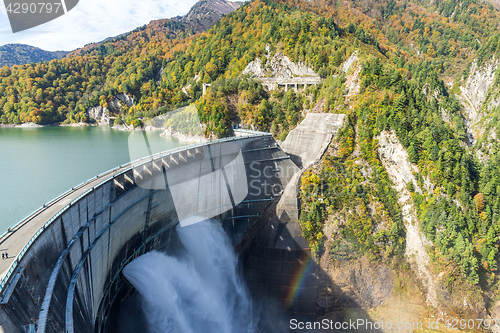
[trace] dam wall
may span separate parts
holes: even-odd
[[[272,210],[267,210],[256,234],[247,250],[247,254],[244,260],[244,270],[249,286],[254,294],[259,293],[283,307],[287,316],[291,319],[315,320],[317,311],[317,277],[315,264],[308,244],[303,235],[299,220],[301,210],[300,201],[300,189],[301,177],[306,170],[320,161],[339,129],[343,126],[345,115],[341,114],[319,113],[308,113],[303,121],[289,133],[282,145],[283,149],[299,167],[290,180]]]
[[[148,251],[157,250],[175,254],[181,247],[174,227],[182,221],[194,223],[193,217],[213,218],[220,221],[238,252],[245,253],[262,229],[260,223],[267,211],[274,206],[298,168],[276,143],[269,133],[221,140],[186,147],[154,155],[108,172],[104,177],[87,182],[59,202],[63,208],[49,215],[50,206],[0,239],[2,246],[22,243],[19,252],[10,254],[17,256],[3,275],[0,314],[0,332],[107,332],[113,324],[113,307],[131,290],[120,272],[129,262]]]

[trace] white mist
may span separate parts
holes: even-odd
[[[216,221],[208,220],[184,227],[177,226],[179,237],[186,250],[186,255],[181,258],[176,258],[157,252],[150,252],[136,259],[124,268],[123,273],[128,280],[139,292],[144,300],[143,305],[150,331],[156,333],[248,333],[256,331],[251,301],[247,290],[237,270],[237,260],[229,240],[223,229]]]

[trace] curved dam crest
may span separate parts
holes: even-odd
[[[237,252],[242,253],[264,211],[276,198],[274,188],[284,188],[297,168],[275,142],[269,133],[228,139],[183,148],[157,155],[90,181],[72,195],[78,196],[73,200],[67,197],[57,204],[67,208],[49,219],[43,212],[37,216],[45,227],[31,235],[39,234],[20,259],[2,289],[0,318],[4,332],[23,332],[26,326],[39,332],[83,332],[106,331],[109,324],[111,308],[129,286],[119,272],[127,263],[146,252],[157,250],[168,253],[175,253],[180,245],[174,226],[179,222],[179,215],[185,218],[191,214],[212,217],[221,222]],[[236,161],[246,174],[247,195],[242,198],[235,185],[241,181],[241,173],[231,162]],[[37,219],[22,224],[2,241],[8,242],[25,233],[23,229],[37,224]],[[206,190],[218,195],[205,196]],[[276,171],[263,173],[263,169]]]
[[[239,131],[243,136],[184,147],[152,156],[115,169],[76,187],[49,204],[45,208],[13,228],[0,239],[2,246],[15,244],[19,250],[10,252],[18,256],[8,263],[10,268],[1,267],[3,279],[1,285],[0,332],[110,332],[116,323],[119,304],[134,290],[120,272],[131,261],[147,252],[158,251],[174,255],[183,247],[174,227],[181,221],[196,216],[215,219],[220,223],[240,258],[251,290],[285,302],[288,312],[315,316],[316,292],[314,266],[310,260],[310,252],[298,226],[298,201],[292,197],[280,202],[284,194],[294,192],[300,178],[299,168],[274,140],[271,134]],[[317,132],[324,139],[320,149],[327,148],[333,134]],[[300,290],[292,284],[300,270],[304,282]]]

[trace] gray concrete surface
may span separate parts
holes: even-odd
[[[345,114],[317,113],[310,113],[306,114],[305,119],[294,129],[290,132],[285,140],[281,145],[284,151],[291,156],[293,161],[301,168],[312,162],[317,161],[323,153],[326,148],[338,131],[344,124]]]
[[[284,304],[288,316],[295,319],[316,320],[317,289],[316,270],[308,244],[304,237],[299,223],[300,211],[300,198],[299,194],[301,177],[306,170],[320,160],[330,144],[332,139],[343,125],[345,115],[317,113],[308,113],[306,117],[295,129],[290,132],[282,146],[283,148],[301,168],[295,167],[292,177],[285,188],[277,204],[265,217],[248,251],[244,265],[246,275],[253,293],[260,293]],[[296,281],[302,281],[300,285],[296,285]]]

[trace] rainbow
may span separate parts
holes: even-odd
[[[305,252],[301,261],[303,263],[301,264],[297,274],[295,274],[291,282],[290,288],[285,299],[287,309],[291,308],[300,292],[300,291],[303,286],[307,276],[312,272],[314,265],[311,255],[309,253]]]

